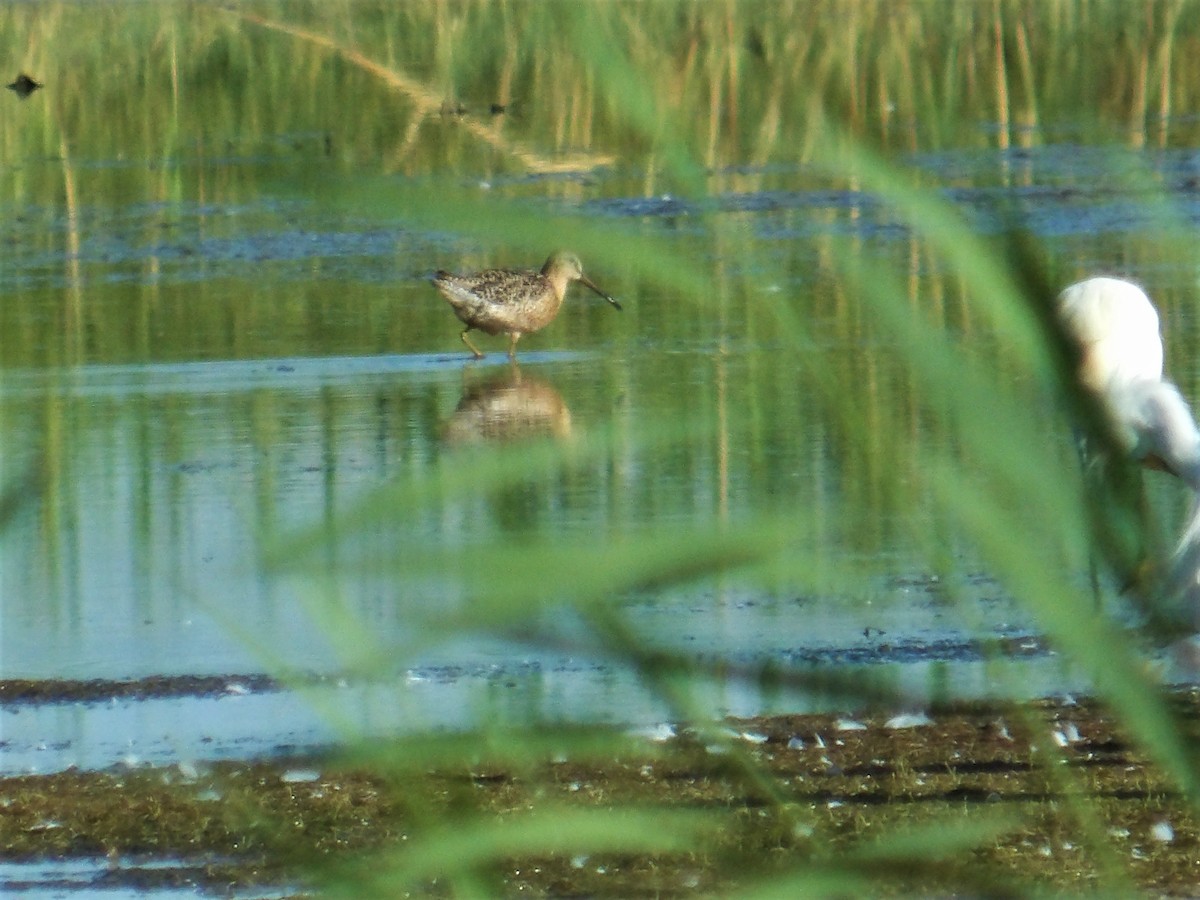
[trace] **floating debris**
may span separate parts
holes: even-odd
[[[1152,839],[1161,843],[1171,843],[1174,839],[1175,835],[1174,830],[1170,823],[1165,820],[1159,820],[1150,830],[1150,835]]]
[[[1052,731],[1052,738],[1059,747],[1066,747],[1081,741],[1082,737],[1077,726],[1072,722],[1059,723],[1059,727]]]
[[[635,728],[630,732],[633,736],[643,738],[656,743],[664,743],[676,737],[676,729],[671,723],[659,723],[650,727]]]
[[[934,724],[932,719],[924,713],[917,713],[913,714],[899,714],[891,718],[886,721],[884,727],[891,730],[898,730],[915,728],[928,726]]]
[[[285,783],[305,783],[318,781],[322,775],[317,769],[303,768],[296,768],[284,771],[280,776],[280,780]]]

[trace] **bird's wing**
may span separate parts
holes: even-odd
[[[1189,407],[1177,388],[1169,382],[1151,379],[1136,379],[1111,384],[1107,398],[1114,419],[1128,445],[1132,457],[1140,461],[1157,463],[1184,481],[1196,492],[1200,494],[1200,431]]]

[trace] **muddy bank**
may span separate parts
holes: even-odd
[[[547,805],[603,809],[652,806],[700,811],[713,828],[694,852],[661,856],[582,857],[504,860],[481,875],[500,893],[688,896],[745,885],[777,869],[781,874],[801,860],[832,860],[872,839],[936,820],[969,823],[985,812],[1012,814],[1012,826],[965,857],[933,867],[880,869],[899,891],[1020,883],[1076,891],[1111,879],[1114,859],[1136,888],[1184,894],[1199,886],[1200,827],[1176,791],[1094,703],[1038,703],[1012,707],[965,707],[935,715],[881,717],[789,716],[728,721],[715,735],[665,727],[624,739],[621,752],[598,758],[556,753],[518,766],[492,761],[481,737],[477,764],[400,770],[347,758],[295,758],[253,763],[188,764],[0,779],[0,858],[10,863],[51,858],[94,861],[93,887],[152,881],[193,884],[218,892],[271,886],[296,891],[313,875],[312,861],[338,862],[400,846],[433,823],[441,825],[480,816],[512,816]],[[1183,728],[1200,733],[1200,698],[1193,690],[1174,697]],[[748,778],[748,767],[768,777]]]
[[[142,700],[185,697],[212,697],[228,694],[258,693],[281,690],[284,686],[280,680],[260,674],[203,676],[193,675],[148,677],[135,679],[0,679],[0,704],[12,705],[23,704],[97,703],[119,700]],[[312,683],[318,683],[314,675],[304,679]]]

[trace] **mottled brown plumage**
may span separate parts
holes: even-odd
[[[621,306],[616,300],[602,291],[584,275],[580,261],[574,253],[559,251],[549,257],[540,271],[492,269],[469,275],[456,275],[438,270],[432,282],[450,304],[457,316],[466,326],[460,337],[477,359],[484,356],[469,339],[468,332],[476,329],[492,335],[507,334],[510,340],[509,357],[515,357],[515,346],[521,335],[542,329],[557,316],[570,282],[578,281],[597,293],[619,310]]]

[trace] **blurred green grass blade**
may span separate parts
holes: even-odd
[[[676,111],[668,105],[658,84],[644,77],[642,67],[626,53],[627,42],[613,30],[610,16],[597,17],[583,4],[567,4],[562,8],[570,10],[574,20],[570,29],[573,50],[579,57],[588,61],[614,109],[656,149],[656,155],[679,192],[698,198],[705,193],[704,172],[687,142],[691,130],[683,126]]]
[[[980,235],[959,211],[920,183],[912,172],[885,161],[858,142],[843,138],[825,147],[824,163],[836,172],[853,172],[865,191],[884,200],[906,226],[928,242],[948,269],[970,286],[973,313],[984,315],[991,331],[1004,336],[1005,346],[1027,371],[1044,376],[1046,371],[1045,338],[1038,316],[1031,311],[1021,292],[1018,274],[1005,267],[1012,259],[1003,253],[997,253],[998,242]],[[1039,299],[1048,306],[1053,303],[1057,295],[1055,291]],[[1004,215],[1002,207],[992,212]]]
[[[524,771],[553,762],[557,764],[615,760],[625,758],[648,762],[661,755],[662,746],[611,726],[554,721],[543,723],[532,722],[508,727],[499,724],[472,731],[449,733],[418,733],[385,740],[368,740],[353,744],[339,756],[339,765],[352,768],[365,764],[389,777],[406,777],[436,769],[445,773],[495,769]]]
[[[1150,678],[1129,637],[1095,609],[1094,603],[1067,580],[1054,561],[1039,553],[1038,532],[1029,530],[1028,520],[1008,503],[981,492],[953,467],[943,466],[935,482],[943,503],[951,510],[986,556],[998,574],[1029,607],[1057,647],[1086,669],[1100,693],[1112,706],[1134,741],[1146,748],[1195,804],[1200,803],[1200,779],[1197,775],[1197,758],[1157,686]],[[1028,541],[1014,541],[1014,534],[1027,534]]]
[[[861,897],[878,896],[881,888],[880,881],[876,873],[863,869],[856,871],[815,864],[802,866],[798,871],[770,876],[737,891],[737,897],[747,900],[794,900],[798,898],[810,898]]]
[[[925,434],[894,441],[889,447],[894,471],[927,488],[931,480],[927,458],[942,456],[973,472],[979,489],[1018,499],[1030,519],[1047,525],[1040,537],[1065,556],[1079,555],[1087,532],[1085,511],[1079,497],[1077,474],[1064,471],[1062,451],[1046,440],[1043,427],[1032,411],[1037,408],[1038,397],[1020,384],[1006,384],[996,373],[989,360],[970,347],[967,339],[955,339],[919,310],[911,309],[887,287],[896,283],[884,268],[852,258],[842,259],[848,281],[859,288],[864,305],[894,343],[894,351],[912,378],[915,396],[934,423]],[[864,436],[874,431],[903,437],[900,423],[864,421],[858,426]],[[915,536],[933,553],[936,534]],[[1016,541],[1023,539],[1019,533],[1010,536]]]
[[[423,887],[426,883],[449,873],[469,871],[510,858],[573,854],[636,853],[677,853],[697,850],[702,837],[713,830],[713,818],[689,811],[626,808],[615,810],[587,810],[550,803],[543,804],[537,811],[444,823],[412,837],[400,850],[372,858],[357,884],[330,886],[332,896],[363,896],[362,891],[370,891],[372,896],[394,896]]]
[[[765,520],[737,526],[699,525],[667,530],[646,527],[623,535],[520,541],[499,540],[463,547],[447,547],[439,543],[409,545],[385,557],[353,559],[356,571],[392,573],[403,580],[440,576],[448,579],[464,593],[468,603],[461,610],[431,609],[428,626],[448,632],[495,628],[519,622],[544,607],[567,604],[581,608],[634,592],[687,583],[719,574],[765,564],[789,547],[791,530],[784,520]],[[300,560],[294,571],[320,571],[320,561]],[[321,612],[321,618],[331,623],[340,618],[336,608]]]
[[[637,225],[578,213],[560,212],[519,199],[507,199],[477,187],[463,187],[459,181],[432,178],[419,180],[357,178],[344,181],[333,179],[313,187],[324,205],[359,216],[402,221],[411,227],[471,239],[484,246],[524,247],[525,258],[497,260],[497,266],[538,268],[550,252],[561,247],[578,253],[587,272],[603,287],[606,283],[603,272],[621,272],[640,284],[653,285],[671,296],[703,306],[710,294],[706,273],[678,250],[677,240]],[[638,296],[619,296],[621,304],[637,304]],[[437,298],[430,287],[430,303]]]
[[[1002,874],[978,866],[969,871],[955,870],[972,851],[995,843],[1022,824],[1022,817],[1009,812],[973,809],[969,818],[961,812],[943,814],[930,821],[893,829],[878,839],[870,840],[849,849],[832,860],[818,858],[800,865],[788,872],[767,877],[738,895],[763,900],[770,898],[874,895],[893,882],[891,889],[902,893],[912,891],[914,883],[923,886],[920,890],[937,892],[942,884],[955,884],[961,888],[991,888]],[[1004,881],[1007,888],[1016,887],[1011,881]]]
[[[931,822],[909,825],[855,848],[847,853],[847,863],[915,862],[940,860],[959,856],[979,847],[995,843],[1022,824],[1024,818],[1011,812],[973,809],[969,818],[959,814],[948,814]]]
[[[1038,401],[1035,393],[999,378],[991,362],[970,346],[969,339],[956,339],[919,310],[911,310],[883,286],[894,283],[884,272],[866,263],[848,263],[846,273],[851,282],[862,289],[862,298],[870,311],[896,343],[896,351],[914,380],[915,393],[922,407],[942,421],[951,437],[961,445],[966,464],[994,480],[1019,488],[1028,501],[1039,504],[1046,515],[1053,515],[1056,521],[1067,515],[1077,526],[1084,523],[1073,480],[1062,478],[1061,457],[1045,439],[1044,431],[1030,409]],[[926,450],[926,445],[917,442],[911,449],[918,456]]]
[[[1077,492],[1066,487],[1078,481],[1059,476],[1056,462],[1039,444],[1019,395],[1006,385],[989,380],[989,373],[953,347],[949,337],[896,301],[881,296],[895,280],[862,273],[853,263],[845,268],[872,303],[873,315],[899,340],[899,353],[918,380],[918,395],[934,413],[945,418],[977,469],[969,475],[957,459],[945,456],[939,461],[922,449],[923,464],[945,510],[958,521],[996,573],[1031,610],[1059,648],[1083,665],[1139,742],[1154,754],[1195,803],[1199,798],[1195,762],[1159,692],[1132,651],[1129,640],[1095,610],[1094,604],[1065,579],[1060,567],[1064,554],[1052,548],[1078,547],[1088,528]],[[870,188],[886,198],[970,286],[979,308],[1024,367],[1043,375],[1049,371],[1043,317],[1033,316],[1015,279],[999,265],[1010,258],[992,251],[939,203],[894,170],[858,150],[852,164]],[[867,284],[884,285],[884,291],[865,291]],[[1042,283],[1036,273],[1024,286]],[[1049,292],[1040,302],[1053,303]]]
[[[0,482],[0,534],[4,531],[15,517],[38,501],[44,488],[44,478],[37,465],[32,463],[27,465],[13,477],[13,470],[19,467],[9,464],[0,454],[0,473],[6,480]]]
[[[506,445],[494,444],[443,455],[434,466],[413,471],[410,476],[384,485],[360,498],[339,515],[332,527],[327,523],[285,534],[266,536],[274,540],[265,558],[268,564],[287,568],[300,561],[316,561],[325,542],[342,530],[365,531],[427,508],[437,509],[454,500],[476,496],[527,483],[530,479],[548,479],[567,469],[608,461],[616,442],[628,443],[630,437],[618,428],[592,430],[565,443],[549,441],[518,442]],[[638,453],[649,454],[708,433],[704,421],[687,419],[639,426],[635,437]]]

